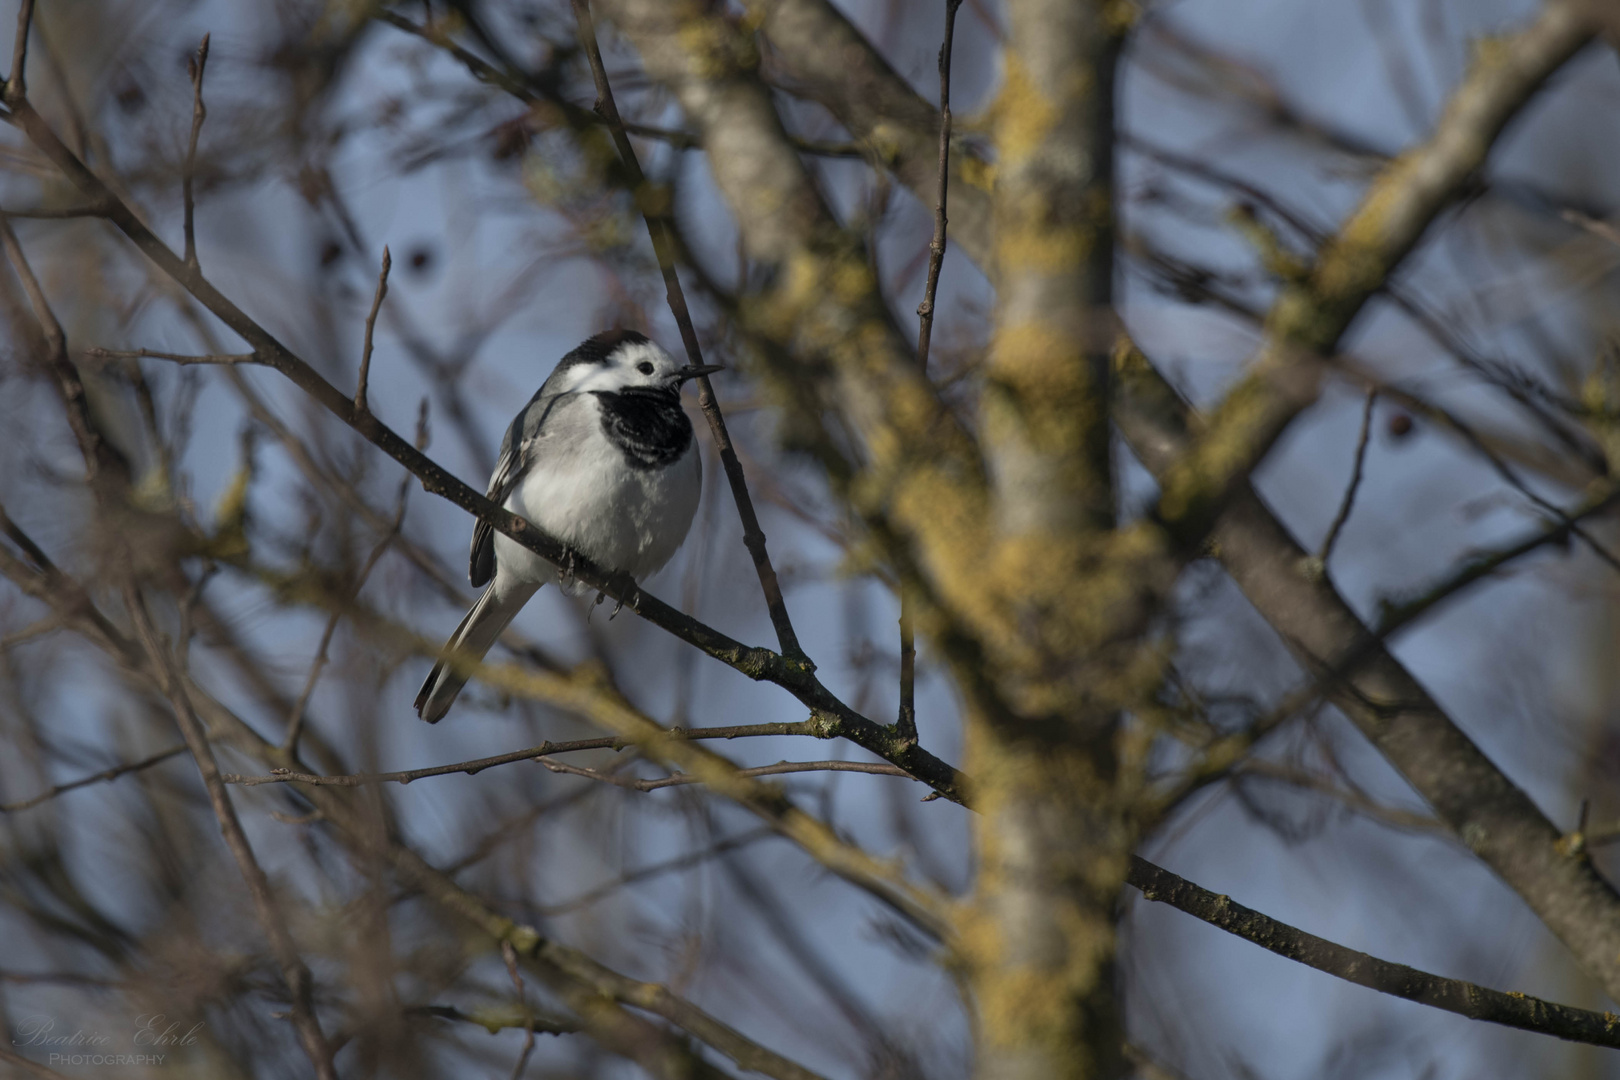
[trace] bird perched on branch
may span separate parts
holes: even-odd
[[[685,380],[719,370],[718,366],[680,366],[666,351],[636,331],[616,330],[595,335],[565,356],[508,428],[486,497],[520,516],[605,569],[626,572],[638,581],[662,568],[684,541],[698,506],[702,473],[690,422],[680,403],[680,389]],[[473,587],[487,586],[450,638],[414,702],[420,718],[431,723],[444,717],[468,677],[456,670],[481,659],[528,600],[544,584],[558,580],[556,568],[481,519],[473,530],[468,574]]]

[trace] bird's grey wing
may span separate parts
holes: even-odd
[[[504,505],[535,461],[537,450],[551,432],[548,420],[563,402],[563,395],[546,396],[543,388],[517,415],[504,436],[496,466],[485,496],[497,505]],[[469,581],[475,587],[482,587],[493,577],[495,569],[494,530],[488,522],[481,519],[475,523],[470,550]]]
[[[497,462],[486,491],[486,497],[498,505],[503,505],[521,476],[522,452],[525,423],[536,401],[532,400],[517,415],[507,429],[502,442]],[[473,587],[482,587],[493,577],[494,567],[493,527],[487,521],[480,519],[475,523],[471,541],[469,564],[469,581]]]

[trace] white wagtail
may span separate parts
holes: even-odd
[[[666,351],[637,332],[618,329],[593,336],[564,357],[508,428],[486,496],[607,570],[627,572],[638,581],[663,567],[685,539],[699,503],[702,473],[691,424],[680,403],[680,388],[687,379],[719,370],[719,366],[680,366]],[[546,583],[558,580],[555,567],[481,520],[472,534],[469,575],[473,587],[487,586],[442,650],[464,664],[482,658],[532,595]],[[448,710],[467,679],[442,659],[431,670],[413,704],[423,721],[438,722]]]

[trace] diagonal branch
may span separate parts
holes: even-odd
[[[67,421],[81,450],[92,486],[123,481],[129,478],[129,466],[123,455],[106,440],[93,420],[83,381],[68,356],[65,334],[46,297],[7,218],[0,213],[0,242],[17,276],[22,283],[45,343],[45,362],[64,405]]]
[[[37,795],[23,800],[0,804],[0,813],[12,813],[34,808],[65,793],[101,782],[109,782],[128,774],[155,766],[186,751],[186,746],[181,744],[139,760],[118,765],[98,772],[56,785]]]
[[[1432,974],[1370,956],[1292,927],[1202,888],[1143,859],[1133,856],[1127,878],[1148,900],[1165,903],[1225,931],[1275,953],[1344,980],[1385,993],[1475,1019],[1583,1043],[1620,1048],[1620,1016],[1571,1007],[1514,992],[1504,992]]]
[[[21,1070],[26,1074],[51,1080],[71,1080],[66,1075],[5,1048],[0,1047],[0,1061],[6,1062]]]

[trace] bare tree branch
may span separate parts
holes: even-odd
[[[1127,880],[1149,900],[1165,903],[1214,926],[1275,953],[1344,980],[1385,993],[1475,1019],[1583,1043],[1620,1048],[1620,1016],[1561,1005],[1516,992],[1500,992],[1466,982],[1442,977],[1361,953],[1294,928],[1202,888],[1133,855]]]
[[[1301,573],[1308,555],[1246,483],[1218,520],[1211,535],[1223,565],[1256,608],[1312,674],[1334,673],[1328,689],[1343,711],[1428,802],[1464,844],[1506,881],[1610,994],[1620,1000],[1620,894],[1585,860],[1560,854],[1556,846],[1561,834],[1522,790],[1491,762],[1421,685],[1367,629],[1326,576]],[[1124,381],[1115,419],[1138,456],[1156,475],[1166,475],[1187,444],[1185,407],[1139,354],[1120,366]],[[1480,579],[1473,573],[1456,587]]]
[[[26,81],[25,77],[28,40],[31,28],[35,5],[34,0],[20,0],[17,18],[17,28],[14,40],[13,60],[10,74],[5,86],[5,94],[8,98],[13,95],[21,96],[26,93]]]
[[[45,343],[45,361],[64,404],[68,423],[83,454],[88,475],[94,485],[128,480],[129,468],[122,454],[104,439],[91,417],[83,383],[67,354],[65,335],[7,219],[0,215],[0,241],[15,272],[22,283]],[[26,0],[21,11],[30,12],[33,4]],[[21,62],[23,48],[19,45],[17,63]],[[21,23],[21,32],[26,32],[26,23]]]
[[[174,662],[151,622],[137,588],[132,584],[125,589],[126,608],[155,677],[172,706],[177,726],[198,768],[217,821],[251,895],[256,917],[272,944],[282,975],[292,996],[293,1020],[301,1044],[320,1080],[337,1080],[332,1050],[321,1029],[313,1004],[313,979],[298,950],[268,878],[256,858],[225,787],[205,731],[197,719]]]
[[[85,349],[85,356],[94,359],[128,359],[149,358],[165,360],[182,366],[201,365],[226,366],[244,364],[261,364],[265,362],[255,353],[191,355],[159,351],[142,348],[133,350],[113,350],[97,347]]]
[[[362,353],[354,402],[354,410],[360,414],[369,413],[368,390],[369,372],[373,346],[373,337],[376,320],[387,292],[391,258],[390,250],[385,244],[374,300],[365,323]]]
[[[1159,513],[1172,521],[1206,519],[1261,460],[1290,421],[1317,397],[1323,370],[1320,358],[1330,356],[1367,301],[1383,286],[1438,215],[1460,195],[1471,178],[1484,164],[1496,138],[1551,76],[1592,40],[1596,29],[1583,0],[1548,0],[1531,26],[1479,52],[1429,140],[1384,168],[1302,282],[1287,285],[1268,316],[1266,345],[1244,379],[1209,416],[1198,438],[1164,478]]]
[[[194,219],[194,187],[196,157],[200,132],[207,115],[203,94],[203,84],[211,37],[205,33],[194,57],[188,59],[188,68],[193,88],[193,114],[182,173],[184,256],[185,263],[194,269],[199,266],[195,240]]]
[[[945,27],[938,60],[940,87],[940,126],[938,174],[934,226],[923,299],[918,308],[919,324],[917,353],[919,367],[927,378],[937,287],[946,249],[948,220],[947,211],[950,168],[950,141],[952,118],[950,108],[950,80],[955,21],[961,0],[945,0]],[[915,709],[915,646],[913,620],[909,600],[903,587],[900,591],[900,700],[896,729],[901,738],[914,741],[917,737]]]
[[[288,716],[282,745],[294,756],[305,724],[307,705],[328,659],[328,650],[342,613],[341,609],[335,609],[328,618],[303,688]],[[356,575],[351,590],[352,595],[358,596],[371,572],[399,534],[404,520],[409,480],[408,476],[401,484],[397,500],[397,507],[391,526],[375,546]],[[363,391],[357,397],[358,406],[365,408]],[[379,284],[379,303],[383,286]],[[385,268],[387,259],[385,248]]]
[[[904,777],[914,779],[896,766],[886,763],[855,762],[838,760],[800,762],[780,762],[774,765],[740,768],[735,772],[738,778],[747,778],[813,772],[847,772]],[[679,773],[655,779],[612,776],[593,769],[584,768],[545,759],[541,763],[549,770],[593,779],[641,792],[648,792],[669,787],[702,783],[701,778],[687,773]]]
[[[70,781],[56,785],[45,791],[28,799],[0,804],[0,813],[12,813],[34,808],[67,792],[102,782],[109,782],[125,775],[152,767],[170,759],[187,750],[186,746],[182,743],[137,761],[122,764]]]
[[[1366,395],[1361,425],[1354,453],[1352,472],[1339,507],[1316,555],[1317,562],[1325,568],[1341,531],[1351,515],[1362,478],[1377,397],[1377,390],[1370,390]]]
[[[772,71],[779,71],[784,88],[822,104],[927,206],[936,200],[938,182],[937,140],[941,127],[940,113],[908,84],[835,6],[824,0],[750,0],[746,5],[772,47]],[[956,191],[951,232],[964,252],[988,274],[993,265],[989,167],[981,158],[961,146],[951,172]]]
[[[394,772],[327,775],[286,770],[262,776],[224,774],[225,783],[245,786],[290,783],[343,787],[360,787],[386,783],[407,784],[419,779],[454,774],[476,775],[488,768],[525,761],[535,762],[556,754],[595,750],[620,751],[638,745],[634,740],[619,735],[554,743],[547,742],[531,748],[455,763]],[[668,736],[674,739],[730,739],[752,735],[816,735],[814,722],[752,725],[763,730],[728,728],[668,729]]]
[[[516,999],[520,1008],[525,1015],[524,1032],[525,1036],[523,1048],[513,1070],[512,1080],[521,1080],[535,1046],[535,1022],[529,1018],[530,1012],[526,1000],[525,985],[518,967],[516,952],[510,941],[501,941],[501,953],[516,992]]]

